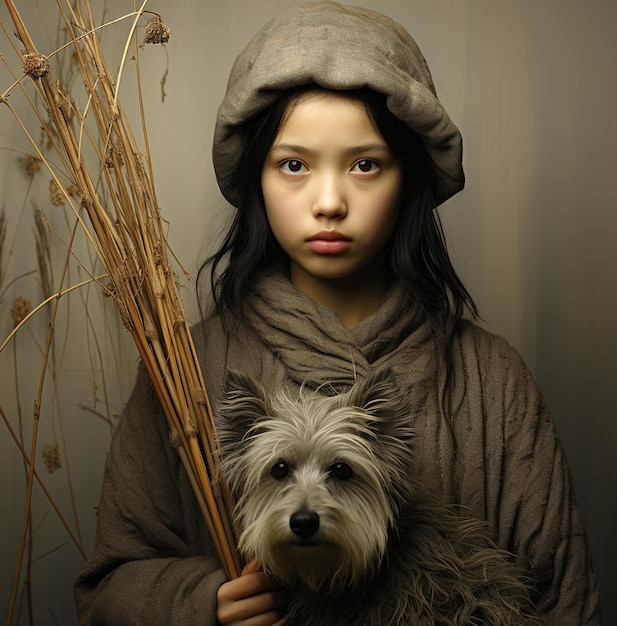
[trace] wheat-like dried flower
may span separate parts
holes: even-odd
[[[101,283],[100,282],[101,293],[103,297],[116,297],[117,291],[116,287],[113,281],[110,279],[106,281]]]
[[[91,135],[84,124],[69,124],[68,107],[79,117],[85,114],[65,101],[56,82],[43,77],[44,89],[38,90],[51,119],[50,125],[42,120],[47,138],[60,148],[59,156],[68,169],[68,177],[49,185],[52,199],[73,204],[67,188],[69,183],[78,182],[82,195],[80,204],[92,227],[93,243],[109,276],[114,280],[117,290],[108,293],[116,301],[122,322],[134,338],[136,347],[145,363],[178,448],[178,453],[189,477],[205,521],[227,575],[235,578],[242,568],[236,549],[232,518],[233,498],[219,472],[214,423],[209,402],[196,402],[193,392],[194,386],[203,389],[203,398],[208,398],[193,342],[184,317],[176,276],[168,267],[164,221],[157,206],[148,143],[145,137],[146,154],[142,155],[120,101],[115,82],[102,53],[97,29],[81,18],[80,11],[72,11],[64,19],[72,34],[79,28],[79,72],[87,87],[88,113],[99,132]],[[171,32],[158,15],[146,24],[143,43],[167,43]],[[5,0],[19,36],[29,50],[37,50],[12,0]],[[89,168],[81,147],[86,136],[100,147],[98,162]],[[221,480],[222,487],[215,493],[212,483]],[[25,536],[22,532],[21,552],[25,552]],[[113,207],[106,206],[107,198]]]
[[[23,68],[23,72],[27,75],[36,80],[40,79],[48,75],[50,71],[50,63],[47,57],[39,53],[27,53],[22,56]]]
[[[59,109],[63,115],[64,119],[69,122],[73,119],[74,108],[71,101],[64,91],[60,82],[61,81],[56,81],[55,88],[56,86],[55,93],[56,104]]]
[[[21,323],[31,310],[31,305],[30,301],[25,298],[21,296],[17,296],[14,301],[11,311],[11,314],[15,327]]]
[[[160,44],[167,43],[169,40],[171,31],[159,15],[154,15],[146,25],[145,30],[143,44]]]
[[[56,180],[52,178],[49,184],[49,192],[51,204],[56,207],[65,206],[65,197]]]
[[[66,188],[66,191],[70,197],[75,198],[77,198],[81,196],[81,192],[79,188],[76,184],[72,183],[73,184],[69,184]]]
[[[41,159],[33,155],[28,156],[19,159],[19,161],[23,166],[28,176],[33,177],[40,169],[42,163]]]
[[[124,159],[121,151],[118,145],[112,144],[108,146],[105,162],[105,166],[110,169],[114,168],[116,159],[120,166],[124,165]]]
[[[42,458],[45,465],[49,473],[51,474],[62,467],[61,455],[60,450],[57,444],[46,444],[42,450]]]

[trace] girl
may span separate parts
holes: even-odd
[[[476,315],[475,305],[450,264],[435,208],[464,187],[460,134],[436,97],[429,70],[414,41],[401,26],[377,12],[322,1],[293,8],[279,15],[260,31],[236,60],[217,119],[213,155],[221,192],[238,210],[222,247],[201,270],[210,275],[215,311],[193,332],[215,409],[227,367],[256,377],[268,389],[306,385],[344,391],[374,368],[389,365],[415,404],[417,473],[411,478],[446,501],[462,505],[467,513],[486,520],[497,544],[515,554],[533,579],[538,610],[548,624],[599,624],[599,598],[580,515],[575,502],[567,463],[548,409],[518,354],[503,340],[484,331],[468,320]],[[110,450],[99,512],[97,546],[76,583],[77,608],[84,624],[284,624],[286,595],[253,562],[237,580],[225,582],[179,459],[168,441],[166,422],[142,371]]]

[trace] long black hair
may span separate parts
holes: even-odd
[[[465,316],[477,317],[477,309],[471,296],[455,272],[448,255],[444,234],[432,192],[431,165],[419,137],[388,110],[384,96],[365,88],[344,93],[361,99],[381,135],[402,164],[403,174],[402,204],[397,224],[384,260],[392,276],[406,285],[435,336],[446,350],[450,362],[452,340]],[[255,276],[261,269],[274,263],[284,255],[268,224],[261,187],[262,168],[269,150],[277,134],[287,107],[301,93],[316,87],[311,85],[288,91],[263,113],[248,121],[240,130],[246,139],[246,147],[236,173],[235,183],[239,199],[239,206],[220,248],[199,268],[197,296],[201,295],[200,283],[208,273],[216,311],[222,313],[230,311],[241,318],[243,300],[249,291]]]

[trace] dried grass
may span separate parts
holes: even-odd
[[[4,248],[6,239],[7,227],[6,213],[4,207],[0,212],[0,301],[2,300],[2,296],[6,271],[4,265]]]
[[[65,184],[19,119],[19,113],[12,108],[9,96],[12,89],[22,86],[23,76],[0,97],[0,102],[9,108],[28,137],[36,153],[31,163],[42,162],[51,174],[50,191],[55,203],[71,206],[77,218],[87,214],[88,223],[82,222],[91,244],[107,271],[110,284],[100,285],[116,302],[124,324],[131,334],[158,396],[168,422],[171,436],[185,467],[221,561],[229,577],[237,577],[240,567],[231,520],[232,502],[228,490],[220,483],[214,425],[209,401],[181,301],[176,276],[169,260],[164,221],[159,210],[153,178],[142,101],[140,107],[145,156],[141,153],[119,98],[121,75],[131,47],[139,86],[139,48],[135,36],[137,23],[144,13],[145,1],[138,11],[123,17],[132,21],[131,34],[125,48],[120,72],[115,79],[109,71],[100,43],[97,26],[88,0],[76,4],[58,0],[58,8],[69,36],[78,68],[86,88],[88,103],[83,112],[77,110],[59,80],[54,77],[53,54],[45,56],[39,51],[12,0],[5,0],[16,31],[25,49],[22,59],[23,71],[31,78],[52,123],[45,139],[53,144],[71,179]],[[158,43],[168,41],[169,30],[160,16],[151,14],[144,39]],[[96,158],[87,162],[84,156],[83,143],[86,138],[92,142]],[[29,481],[30,490],[35,473],[31,463]],[[45,114],[38,112],[42,127],[46,127]],[[37,221],[37,231],[43,256],[43,243]],[[57,461],[47,449],[47,460]]]
[[[30,301],[22,296],[18,296],[14,299],[11,311],[11,317],[15,328],[27,317],[31,310],[31,305]]]

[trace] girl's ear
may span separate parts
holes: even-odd
[[[224,389],[224,398],[219,405],[216,423],[219,445],[224,456],[240,445],[248,431],[254,426],[256,422],[267,414],[266,394],[262,387],[251,378],[235,370],[228,370],[226,377]]]

